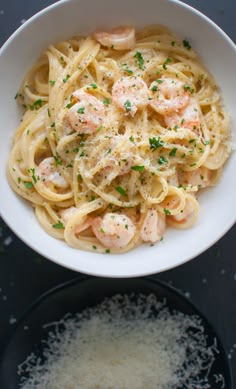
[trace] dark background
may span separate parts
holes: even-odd
[[[203,254],[188,263],[169,271],[164,272],[155,276],[157,278],[167,282],[179,289],[202,311],[212,324],[221,338],[231,365],[236,389],[236,254],[236,224],[221,240]],[[56,285],[76,277],[79,274],[59,266],[40,256],[25,245],[8,228],[0,218],[0,353],[16,323],[28,306],[41,294]],[[0,45],[27,19],[41,9],[55,2],[51,0],[0,0]],[[236,0],[189,0],[185,2],[203,12],[220,26],[231,38],[235,43],[236,39]]]

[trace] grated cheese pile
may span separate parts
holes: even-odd
[[[200,318],[195,316],[188,316],[178,312],[171,313],[164,302],[159,302],[154,295],[133,295],[118,295],[106,299],[100,304],[95,307],[87,309],[75,316],[68,315],[58,322],[49,324],[49,338],[44,349],[44,355],[43,360],[34,355],[30,355],[19,367],[18,372],[20,376],[22,389],[143,389],[175,389],[179,388],[196,389],[209,389],[208,376],[217,351],[215,344],[209,347]]]

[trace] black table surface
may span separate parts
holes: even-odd
[[[226,235],[211,248],[190,262],[171,270],[155,275],[157,279],[167,282],[183,292],[210,321],[221,338],[231,365],[236,389],[236,254],[236,224]],[[21,315],[33,301],[43,293],[56,285],[77,277],[78,273],[64,268],[40,256],[20,241],[0,218],[0,354],[3,348]],[[26,20],[41,9],[56,2],[52,0],[26,0],[22,1],[16,0],[0,0],[0,45]],[[186,0],[185,2],[199,10],[216,22],[229,36],[235,43],[236,39],[236,4],[235,0]]]

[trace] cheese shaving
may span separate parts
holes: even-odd
[[[95,307],[88,308],[76,315],[69,314],[59,321],[45,326],[49,332],[49,338],[43,348],[43,356],[31,355],[18,367],[21,382],[20,389],[148,389],[184,389],[205,389],[210,388],[208,377],[215,359],[218,347],[215,343],[209,346],[201,319],[197,316],[191,316],[178,312],[171,312],[164,301],[160,302],[154,295],[117,295],[106,299]]]

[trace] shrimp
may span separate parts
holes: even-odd
[[[67,225],[71,217],[73,217],[77,211],[77,208],[73,206],[68,208],[60,211],[60,215],[64,225],[65,226]],[[87,216],[84,221],[80,224],[75,226],[74,232],[75,234],[79,234],[80,232],[84,231],[90,227],[93,219],[89,216]]]
[[[194,224],[196,220],[198,215],[199,207],[198,203],[194,196],[190,194],[189,193],[186,197],[185,201],[185,205],[182,211],[175,215],[169,216],[168,215],[168,220],[172,221],[173,223],[170,222],[170,224],[176,227],[188,228]]]
[[[184,88],[184,82],[170,78],[164,78],[159,80],[155,81],[150,85],[150,89],[152,92],[152,98],[150,101],[150,105],[154,110],[163,115],[169,115],[167,114],[175,113],[187,106],[190,98],[189,93]]]
[[[183,127],[181,128],[186,128],[192,131],[198,136],[199,136],[199,130],[201,122],[200,123],[199,107],[196,100],[193,98],[191,98],[187,106],[178,113],[173,113],[170,115],[165,116],[165,122],[168,127],[172,128],[176,126]]]
[[[76,90],[73,94],[74,99],[78,101],[69,109],[68,113],[68,117],[69,123],[72,128],[79,133],[90,134],[97,130],[103,122],[105,113],[105,109],[103,103],[91,94],[87,93],[82,90]]]
[[[92,229],[94,233],[97,238],[105,247],[110,248],[118,249],[119,248],[123,248],[127,246],[133,238],[135,234],[136,228],[134,224],[130,218],[124,214],[106,213],[103,218],[99,217],[95,218],[92,224]]]
[[[48,157],[43,160],[42,160],[37,168],[37,173],[39,177],[46,187],[50,188],[51,187],[54,189],[66,189],[69,185],[68,181],[62,175],[58,168],[56,166],[55,159],[52,157]]]
[[[116,50],[125,50],[132,49],[135,45],[136,41],[135,36],[135,29],[131,26],[121,26],[111,30],[111,32],[98,31],[93,34],[94,38],[101,44],[106,47],[108,47],[112,48]]]
[[[178,175],[180,183],[183,185],[197,186],[199,188],[204,188],[210,186],[210,184],[212,176],[212,172],[208,169],[207,168],[202,166],[194,170],[188,171],[180,171]]]
[[[149,100],[149,91],[147,86],[145,82],[140,77],[136,76],[132,76],[130,77],[123,77],[117,80],[114,84],[112,90],[112,99],[114,104],[119,108],[126,112],[131,114],[131,116],[134,116],[138,109],[144,107],[148,104]]]
[[[165,232],[166,226],[166,219],[165,215],[160,213],[151,207],[147,212],[142,226],[141,233],[141,237],[143,241],[148,242],[154,243],[161,240]]]

